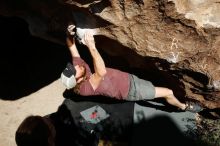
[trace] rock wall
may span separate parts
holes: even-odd
[[[167,79],[171,88],[184,99],[192,99],[200,101],[206,108],[215,110],[220,108],[220,12],[220,0],[138,0],[59,0],[55,1],[49,0],[23,0],[18,2],[11,0],[2,0],[0,3],[0,14],[7,16],[18,16],[24,18],[29,24],[30,31],[33,35],[41,37],[45,39],[64,44],[65,30],[69,21],[73,21],[79,29],[92,29],[96,36],[97,47],[111,56],[116,56],[128,63],[122,64],[129,68],[150,69],[163,73],[158,77]]]

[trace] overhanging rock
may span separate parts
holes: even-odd
[[[43,1],[33,0],[24,0],[17,2],[10,0],[4,0],[0,2],[0,14],[8,16],[18,16],[23,18],[29,23],[29,27],[32,34],[59,43],[64,44],[65,30],[69,21],[73,21],[79,29],[92,29],[97,36],[97,47],[112,56],[118,56],[127,61],[127,67],[133,67],[143,69],[154,69],[162,72],[163,76],[160,78],[167,78],[171,87],[177,95],[179,94],[183,97],[200,101],[206,107],[210,109],[215,109],[220,108],[220,17],[219,12],[220,8],[220,4],[214,0],[192,1],[194,0],[89,0],[85,1],[77,0],[59,0],[55,1],[47,0]]]

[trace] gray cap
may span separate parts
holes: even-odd
[[[74,67],[71,63],[68,63],[66,66],[66,67],[61,74],[61,80],[64,85],[67,89],[70,89],[76,86],[76,81],[75,77],[76,71]]]

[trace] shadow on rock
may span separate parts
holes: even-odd
[[[0,77],[0,86],[1,90],[0,99],[11,100],[17,99],[30,94],[49,84],[60,77],[60,74],[67,61],[70,57],[68,51],[68,49],[63,46],[52,43],[36,37],[31,36],[28,29],[28,24],[22,19],[15,17],[6,17],[0,16],[0,31],[2,36],[0,42],[1,46],[0,61],[1,70]]]

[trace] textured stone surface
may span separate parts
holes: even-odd
[[[220,108],[220,28],[220,13],[218,13],[220,9],[220,2],[217,0],[152,0],[87,0],[83,1],[79,0],[40,1],[34,0],[24,0],[17,2],[10,0],[0,1],[0,14],[10,16],[14,15],[24,18],[29,23],[29,27],[32,34],[53,41],[64,44],[65,27],[70,20],[74,21],[77,27],[83,29],[93,29],[96,35],[97,47],[109,54],[111,56],[118,56],[124,60],[127,67],[133,67],[141,69],[154,69],[162,74],[161,78],[166,78],[170,86],[180,98],[188,98],[198,100],[206,107],[210,109],[215,109]]]

